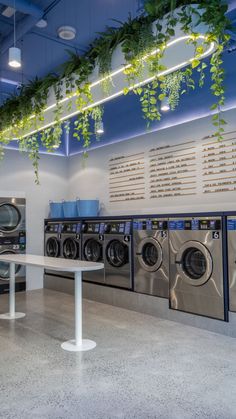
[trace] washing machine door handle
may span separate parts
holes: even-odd
[[[182,265],[182,260],[178,261],[177,259],[175,262],[175,264]]]

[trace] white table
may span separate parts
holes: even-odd
[[[92,271],[102,269],[104,267],[103,263],[97,263],[84,261],[63,259],[39,256],[35,255],[24,255],[2,254],[0,257],[0,261],[10,263],[10,279],[9,302],[9,313],[0,315],[0,319],[5,319],[9,320],[21,318],[25,316],[25,313],[15,312],[15,264],[34,266],[57,271],[74,272],[75,276],[75,339],[64,342],[61,346],[64,350],[71,351],[84,351],[92,349],[96,346],[95,342],[90,340],[82,339],[82,277],[81,273],[84,271]]]

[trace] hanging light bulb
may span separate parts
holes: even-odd
[[[13,67],[14,68],[20,68],[21,66],[21,50],[19,48],[15,47],[11,47],[10,49],[9,47],[9,63],[8,61],[9,66]]]
[[[166,112],[170,110],[169,98],[167,97],[165,97],[161,102],[161,108],[160,106],[161,111]]]
[[[9,66],[13,67],[14,68],[20,68],[21,66],[21,49],[16,47],[16,31],[15,12],[15,0],[14,2],[14,46],[10,48],[9,49],[9,58],[8,62]]]
[[[96,134],[100,135],[104,133],[104,126],[103,121],[99,121],[98,123],[97,121],[96,128]]]

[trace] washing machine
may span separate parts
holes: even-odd
[[[229,310],[233,312],[236,312],[236,215],[232,215],[227,217],[227,237],[228,259],[228,275],[229,295]]]
[[[104,244],[105,254],[104,260],[105,270],[105,284],[129,289],[133,289],[132,272],[132,220],[119,220],[121,221],[113,220],[115,221],[110,221],[105,224]]]
[[[82,224],[82,260],[94,262],[104,262],[104,237],[105,221],[87,221],[85,220]],[[100,283],[105,283],[104,273],[104,269],[96,271],[90,272],[83,272],[83,280],[86,281]]]
[[[44,246],[44,252],[45,256],[52,257],[60,257],[61,255],[61,245],[60,240],[61,242],[61,236],[62,222],[47,221],[45,224]]]
[[[0,232],[1,236],[9,234],[13,232],[20,231],[25,231],[26,227],[25,228],[26,205],[26,200],[23,198],[17,198],[13,197],[9,198],[1,197],[0,200]]]
[[[5,254],[24,254],[26,247],[26,231],[16,231],[14,232],[8,232],[8,234],[0,236],[0,255]],[[0,293],[5,293],[9,292],[10,267],[10,264],[5,262],[0,262]],[[26,275],[25,266],[15,264],[15,288],[16,292],[19,291],[24,291],[26,288]]]
[[[135,219],[133,222],[133,249],[134,271],[134,292],[142,293],[167,298],[169,297],[169,252],[168,229],[168,219],[152,218],[146,219]]]
[[[176,310],[192,313],[222,320],[227,320],[227,313],[225,303],[225,281],[223,273],[223,256],[222,233],[222,217],[199,217],[193,218],[189,217],[185,218],[180,218],[169,219],[170,271],[170,308]]]
[[[61,224],[60,232],[60,247],[61,257],[66,259],[81,260],[81,249],[82,245],[81,240],[81,232],[82,222],[76,222],[66,221]],[[74,272],[58,272],[59,275],[67,278],[74,279]]]

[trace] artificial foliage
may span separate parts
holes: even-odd
[[[21,151],[26,151],[33,163],[36,183],[38,183],[39,149],[40,141],[50,153],[60,146],[63,130],[73,129],[74,138],[83,141],[85,149],[89,148],[92,136],[96,127],[102,121],[103,111],[102,107],[92,107],[91,87],[88,80],[95,67],[99,67],[99,75],[103,80],[103,90],[108,93],[112,79],[109,75],[111,68],[112,56],[117,47],[121,47],[125,60],[123,72],[126,78],[128,87],[124,88],[124,95],[132,91],[139,98],[144,117],[148,124],[161,119],[160,103],[167,96],[171,107],[173,111],[178,105],[181,96],[190,90],[196,88],[194,72],[198,73],[198,87],[204,87],[206,71],[210,71],[212,82],[211,89],[215,100],[212,106],[215,134],[220,141],[225,123],[221,113],[221,109],[225,101],[224,76],[222,54],[229,39],[226,31],[231,28],[230,21],[226,18],[227,6],[223,0],[202,0],[198,1],[184,0],[146,0],[144,14],[134,19],[130,18],[124,23],[115,21],[115,26],[106,28],[105,32],[99,33],[97,37],[86,53],[82,56],[69,52],[69,60],[61,66],[58,71],[41,79],[37,78],[26,85],[21,86],[20,92],[7,100],[0,109],[0,158],[4,158],[4,147],[13,139],[18,139]],[[175,29],[177,24],[181,25],[183,32],[191,36],[188,42],[195,47],[195,57],[189,66],[165,76],[157,75],[165,69],[162,60],[168,41],[175,36]],[[209,69],[205,62],[199,59],[205,48],[198,45],[198,39],[197,26],[202,23],[207,25],[206,43],[215,42],[216,48],[210,59]],[[69,121],[61,121],[62,108],[61,101],[65,94],[70,99],[76,90],[76,107],[78,115],[73,127],[70,127]],[[53,126],[40,131],[39,125],[44,119],[44,111],[47,106],[49,91],[52,87],[55,93],[56,103]],[[153,80],[146,85],[135,87],[136,80],[141,80],[144,69],[143,56],[149,56],[146,60],[148,71]],[[22,136],[22,132],[27,130],[32,131],[32,135]],[[68,100],[68,110],[72,105],[72,101]],[[149,55],[155,50],[155,54]]]

